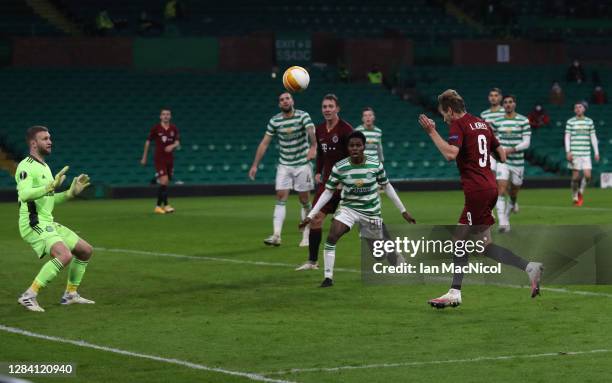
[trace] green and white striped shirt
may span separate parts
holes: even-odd
[[[389,182],[382,164],[375,158],[366,155],[365,163],[357,165],[353,164],[349,157],[337,162],[332,169],[330,176],[325,187],[331,191],[335,191],[338,185],[342,183],[342,189],[340,206],[345,206],[365,215],[373,217],[381,217],[381,208],[380,197],[378,191],[378,185],[384,185]]]
[[[374,157],[382,162],[384,161],[383,151],[382,144],[382,130],[374,125],[371,129],[366,128],[364,125],[360,125],[354,129],[361,132],[365,135],[366,139],[365,155]]]
[[[280,113],[271,118],[267,127],[266,134],[270,136],[277,136],[280,148],[279,151],[279,163],[283,165],[292,166],[300,166],[307,163],[307,155],[309,147],[308,134],[308,129],[314,129],[314,125],[308,113],[300,110],[295,110],[293,116],[286,118]]]
[[[505,115],[505,111],[503,107],[499,107],[497,111],[492,111],[491,108],[485,110],[481,112],[480,116],[483,120],[491,125],[493,121],[504,116]]]
[[[531,129],[527,117],[519,114],[515,114],[514,118],[506,118],[505,115],[495,120],[491,123],[495,133],[502,147],[508,148],[512,148],[521,143],[524,137],[531,136]],[[524,151],[520,151],[509,154],[507,158],[506,165],[520,167],[524,166]]]
[[[572,117],[567,121],[565,133],[570,135],[570,151],[573,157],[591,157],[591,134],[595,133],[595,129],[593,120],[585,116],[582,118]]]

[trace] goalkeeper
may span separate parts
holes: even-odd
[[[19,297],[18,302],[30,311],[44,312],[44,309],[37,303],[37,296],[41,288],[47,286],[64,268],[68,268],[68,280],[66,290],[60,302],[63,305],[76,304],[92,304],[96,302],[81,297],[77,291],[92,255],[93,247],[66,227],[54,222],[52,214],[55,205],[73,198],[89,186],[89,178],[85,173],[74,178],[69,190],[59,193],[55,193],[65,179],[69,167],[65,167],[53,177],[50,168],[45,162],[45,157],[51,153],[52,144],[48,128],[41,126],[33,126],[27,130],[26,138],[31,154],[19,163],[15,176],[17,186],[19,205],[19,229],[21,237],[33,248],[37,256],[42,259],[47,254],[51,258],[43,265],[30,287]]]

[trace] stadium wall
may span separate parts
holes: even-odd
[[[105,38],[46,38],[34,37],[32,38],[13,38],[12,65],[18,67],[123,67],[127,68],[132,67],[133,62],[132,55],[132,38],[113,37]]]
[[[268,71],[275,65],[284,66],[301,62],[292,59],[287,62],[279,60],[279,48],[275,45],[281,40],[286,41],[289,35],[275,35],[271,33],[262,33],[248,36],[237,36],[214,38],[127,38],[119,37],[75,38],[71,37],[51,38],[38,37],[16,38],[12,40],[12,52],[8,42],[4,50],[0,44],[0,53],[4,52],[11,57],[11,64],[16,67],[96,67],[129,68],[149,70],[191,69],[209,71]],[[298,43],[307,42],[308,58],[303,64],[310,62],[323,62],[334,65],[341,61],[348,65],[353,77],[363,79],[365,74],[376,65],[385,73],[390,73],[405,65],[412,65],[414,61],[413,41],[407,39],[396,38],[342,39],[328,33],[301,34]],[[288,55],[302,53],[304,47],[281,52]]]
[[[383,73],[394,73],[400,66],[412,65],[414,61],[413,46],[413,41],[406,39],[346,39],[343,45],[343,59],[350,69],[352,78],[364,78],[367,73],[374,67],[378,67]]]
[[[275,49],[273,36],[267,36],[232,37],[223,37],[219,39],[219,69],[226,71],[270,71],[274,63]]]
[[[172,197],[224,196],[241,195],[265,195],[274,196],[274,184],[233,184],[231,185],[171,185],[170,192]],[[156,185],[140,186],[124,186],[118,187],[99,185],[95,185],[85,190],[84,198],[106,198],[117,199],[140,198],[153,198],[157,196],[157,189]],[[410,181],[393,181],[394,188],[399,191],[447,191],[452,190],[461,191],[461,186],[459,180],[412,180]],[[529,178],[525,180],[524,187],[533,189],[556,188],[569,188],[569,177],[560,178]],[[0,189],[0,202],[17,202],[17,192],[13,189]]]
[[[536,65],[567,64],[567,53],[565,44],[557,43],[542,43],[518,40],[513,41],[501,40],[454,40],[452,45],[454,65],[489,65],[501,63],[515,65]],[[507,46],[507,51],[503,49],[500,51],[500,47]],[[502,53],[507,52],[507,55]]]
[[[206,70],[217,70],[219,59],[219,44],[217,39],[213,38],[138,38],[133,40],[133,66],[137,69],[151,69],[156,70],[179,69],[184,68]]]

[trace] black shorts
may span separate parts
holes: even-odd
[[[325,205],[324,204],[323,208],[319,211],[325,214],[331,214],[335,213],[340,202],[341,196],[341,190],[336,190],[333,195],[331,200]],[[317,188],[317,191],[313,200],[313,206],[315,205],[322,194],[325,190],[324,184],[320,184]]]

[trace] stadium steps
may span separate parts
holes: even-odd
[[[11,158],[12,157],[1,148],[0,149],[0,171],[2,171],[8,173],[11,177],[14,176],[17,167],[17,163]]]
[[[67,34],[74,36],[79,36],[83,35],[81,28],[73,22],[57,9],[56,6],[47,0],[25,0],[28,5],[36,14]]]
[[[466,13],[459,7],[455,5],[452,1],[445,1],[444,6],[445,4],[445,9],[448,14],[452,16],[456,19],[458,23],[466,25],[482,33],[485,29],[483,25],[475,20],[475,19]]]
[[[54,170],[68,163],[71,167],[71,174],[88,173],[94,181],[115,185],[148,184],[154,173],[152,166],[142,167],[138,163],[148,131],[157,120],[159,104],[172,106],[174,120],[180,130],[182,145],[175,158],[175,180],[186,184],[249,183],[247,172],[270,117],[278,112],[276,95],[281,88],[280,82],[263,73],[169,73],[159,74],[128,70],[64,69],[38,70],[9,68],[0,70],[0,80],[3,84],[0,101],[4,106],[5,123],[0,128],[3,144],[17,159],[27,154],[22,132],[32,124],[45,124],[50,128],[55,148],[48,161]],[[339,96],[342,108],[341,116],[355,126],[359,124],[363,106],[371,106],[376,110],[377,125],[382,128],[386,170],[391,179],[456,179],[458,175],[454,162],[444,162],[415,120],[422,108],[403,101],[383,88],[362,83],[338,83],[324,73],[312,69],[310,89],[295,96],[297,107],[310,113],[315,123],[321,122],[320,105],[322,94],[333,92]],[[516,68],[482,70],[450,67],[413,67],[413,73],[420,91],[433,97],[451,85],[464,94],[469,108],[477,113],[485,109],[487,89],[496,85],[519,94],[519,112],[532,107],[526,99],[534,101],[547,93],[549,82],[561,68]],[[533,155],[539,166],[526,165],[527,177],[550,176],[565,171],[562,155],[564,123],[571,114],[571,108],[546,106],[553,121],[545,130],[534,132]],[[596,168],[612,170],[609,153],[612,146],[612,113],[606,107],[592,106],[588,113],[597,123],[602,161]],[[273,184],[277,154],[275,141],[266,153],[256,182]],[[567,99],[584,94],[585,88],[567,86]],[[0,178],[0,187],[14,187],[14,179],[7,177]],[[444,122],[433,115],[442,132],[446,132]],[[526,84],[512,86],[522,76],[526,78]]]

